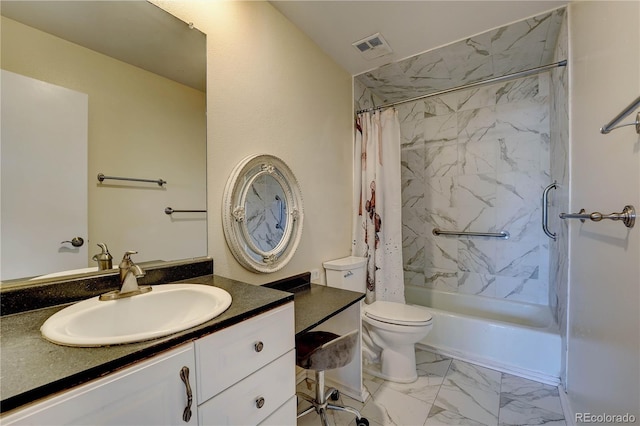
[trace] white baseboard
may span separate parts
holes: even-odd
[[[571,406],[567,393],[562,384],[558,386],[561,404],[565,420],[567,426],[576,426],[575,419],[575,414]]]

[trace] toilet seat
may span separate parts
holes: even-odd
[[[377,301],[369,305],[365,305],[364,315],[374,320],[392,324],[412,326],[426,326],[432,324],[432,315],[425,309],[413,306],[395,302],[381,301]]]

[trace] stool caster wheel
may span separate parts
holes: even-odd
[[[357,419],[356,424],[356,426],[369,426],[369,422],[366,418],[362,417],[363,418]]]
[[[335,389],[330,396],[330,399],[333,401],[338,401],[340,397],[340,395],[339,390]]]

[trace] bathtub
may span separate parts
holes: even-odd
[[[417,346],[445,355],[547,384],[558,385],[561,371],[561,339],[558,327],[553,320],[550,309],[545,306],[465,294],[451,293],[413,286],[405,286],[406,303],[428,307],[434,319],[434,325],[432,330]]]

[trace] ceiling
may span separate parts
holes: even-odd
[[[567,0],[441,1],[329,1],[286,0],[269,2],[306,34],[351,75],[357,75],[469,37],[568,4]],[[186,24],[143,1],[13,1],[1,0],[1,10],[3,15],[146,69],[151,70],[204,91],[204,36],[198,31],[189,30]],[[351,43],[380,32],[392,49],[393,53],[374,59],[365,59]],[[146,55],[139,52],[150,52],[157,47],[162,52],[161,63],[150,63],[158,55]],[[195,68],[201,70],[192,77],[185,71]],[[160,24],[164,31],[140,23]],[[136,40],[146,40],[146,45],[133,47]],[[198,54],[192,53],[186,46],[197,46]],[[173,33],[165,29],[176,23],[176,28]],[[129,56],[118,57],[114,50],[118,50]],[[159,34],[169,34],[168,38],[159,39]],[[198,58],[199,63],[193,65],[194,58]],[[147,14],[144,18],[139,17],[139,13]],[[87,38],[87,34],[99,36]],[[154,16],[148,20],[149,13]]]
[[[138,67],[176,81],[202,91],[206,90],[206,39],[204,34],[147,1],[115,1],[41,0],[19,1],[1,0],[0,11],[3,16]]]
[[[271,4],[307,35],[340,65],[352,75],[358,75],[392,62],[396,62],[426,51],[517,21],[566,5],[568,1],[527,0],[497,1],[460,1],[456,0],[440,1],[328,1],[270,1]],[[392,49],[393,53],[374,59],[366,59],[351,44],[376,33],[380,33]]]

